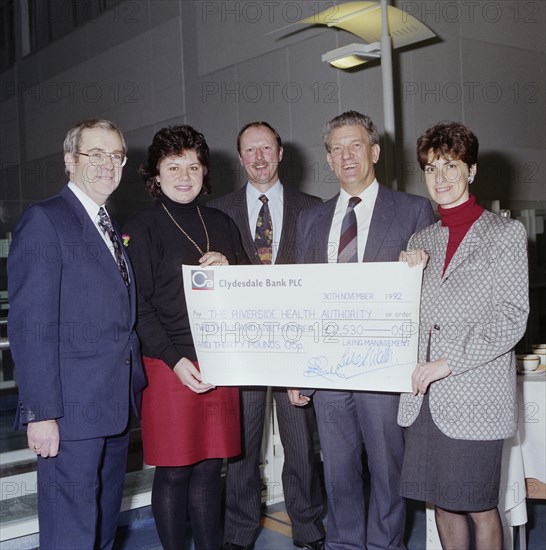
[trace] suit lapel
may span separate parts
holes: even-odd
[[[378,193],[372,215],[369,232],[363,257],[363,262],[371,262],[375,260],[382,246],[383,242],[387,235],[395,213],[395,209],[393,207],[395,203],[391,190],[379,184]]]
[[[447,228],[441,226],[439,221],[433,228],[425,243],[421,242],[412,244],[412,248],[424,248],[426,252],[430,255],[430,260],[426,270],[430,270],[428,274],[424,271],[430,282],[429,284],[433,286],[433,290],[436,290],[441,284],[443,280],[442,274],[445,261],[448,239],[448,232]]]
[[[251,234],[248,219],[248,210],[246,196],[246,186],[248,183],[235,193],[232,205],[231,216],[235,222],[239,230],[244,249],[250,262],[254,264],[260,264],[254,240],[254,236]]]
[[[329,239],[330,231],[339,195],[339,193],[321,205],[320,209],[314,219],[314,224],[319,256],[316,260],[321,263],[328,263],[329,243]]]
[[[292,191],[290,188],[283,186],[283,219],[281,232],[281,236],[275,262],[277,264],[284,263],[285,259],[292,256],[290,248],[294,246],[296,236],[297,224],[297,219],[299,211],[294,203]],[[275,227],[273,230],[275,236]]]
[[[116,262],[104,240],[82,204],[70,189],[67,186],[61,193],[67,201],[74,216],[74,220],[82,228],[82,239],[84,244],[84,248],[81,252],[81,257],[82,261],[92,261],[106,271],[107,280],[116,285],[120,285],[120,289],[127,293],[126,287]],[[122,241],[115,223],[113,223],[115,230],[121,243]],[[127,265],[130,264],[124,250],[123,252]],[[130,271],[131,281],[134,281],[134,275]]]
[[[116,223],[113,221],[114,229],[118,237],[121,247],[122,254],[126,264],[128,270],[130,283],[129,286],[129,294],[131,317],[131,324],[136,320],[136,294],[135,277],[129,257],[125,247],[123,243],[123,239],[121,234]],[[122,279],[123,286],[125,287],[125,283],[122,277],[119,278]],[[116,268],[118,267],[116,264]],[[119,274],[119,267],[118,272]]]
[[[481,216],[471,226],[459,245],[446,270],[443,277],[444,280],[455,270],[481,248],[480,244],[486,242],[486,235],[489,229],[490,224],[487,216],[484,211]]]
[[[106,271],[109,283],[118,286],[127,294],[127,288],[122,278],[116,261],[106,243],[99,233],[98,230],[89,216],[85,213],[83,232],[83,239],[87,245],[92,245],[97,247],[98,264]],[[115,230],[121,243],[120,234],[115,227]],[[124,257],[127,263],[129,262],[123,250]],[[131,277],[131,281],[135,280]]]

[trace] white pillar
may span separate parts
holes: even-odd
[[[385,183],[397,189],[395,150],[395,125],[394,102],[392,57],[392,41],[389,33],[388,22],[388,0],[381,0],[382,25],[381,44],[381,64],[383,95],[384,121],[385,137],[385,149],[382,154],[386,170],[387,181]]]

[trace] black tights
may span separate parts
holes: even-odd
[[[152,492],[152,511],[160,540],[164,550],[181,550],[185,544],[185,531],[187,515],[189,515],[196,550],[217,550],[219,546],[221,511],[221,473],[222,459],[207,459],[191,466],[175,467],[156,467]]]

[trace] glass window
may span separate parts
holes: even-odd
[[[102,15],[106,10],[121,4],[124,0],[27,0],[21,3],[22,10],[28,10],[28,14],[23,14],[23,21],[28,21],[30,40],[30,53],[38,50],[46,46],[51,42],[63,37],[76,28],[96,19]],[[0,6],[7,4],[13,4],[13,0],[0,0]],[[27,48],[23,48],[24,54],[28,53]]]
[[[0,71],[3,71],[13,65],[15,57],[14,25],[13,0],[0,0]]]

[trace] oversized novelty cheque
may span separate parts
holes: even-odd
[[[411,375],[417,362],[417,344],[422,268],[409,268],[404,262],[379,263],[228,266],[205,268],[182,266],[185,292],[193,337],[203,381],[219,386],[252,385],[400,392],[411,391]]]

